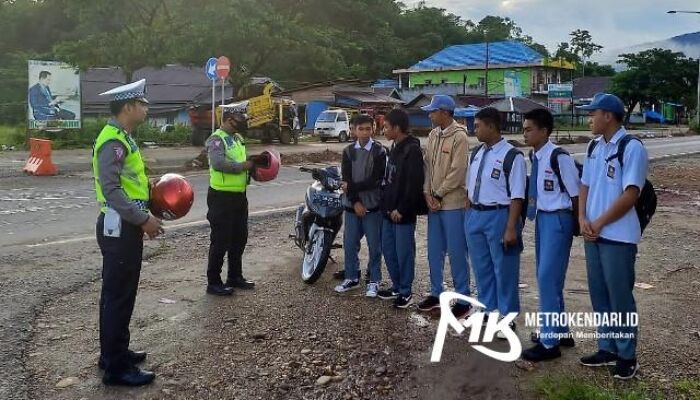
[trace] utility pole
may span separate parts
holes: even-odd
[[[488,98],[488,88],[489,76],[488,78],[489,72],[489,45],[488,38],[486,38],[486,50],[485,71],[485,97]]]
[[[700,127],[700,54],[698,54],[698,78],[697,87],[696,110],[696,117],[695,121]],[[669,14],[674,14],[681,13],[692,14],[696,14],[700,15],[700,11],[687,11],[671,10],[666,12]]]

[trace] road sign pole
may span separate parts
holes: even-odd
[[[222,79],[221,82],[221,105],[223,106],[225,102],[225,79]]]
[[[215,130],[215,108],[216,104],[215,99],[215,82],[216,81],[212,80],[212,130],[212,134]]]

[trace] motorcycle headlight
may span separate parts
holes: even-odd
[[[336,190],[340,189],[341,186],[340,181],[334,178],[331,178],[329,176],[326,180],[327,187],[330,189],[335,191]]]

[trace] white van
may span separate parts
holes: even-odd
[[[314,131],[317,136],[319,136],[321,141],[325,142],[330,138],[338,139],[341,142],[347,142],[350,138],[349,116],[345,110],[326,110],[319,115],[315,123]]]

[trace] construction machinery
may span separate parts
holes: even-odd
[[[300,132],[296,104],[291,99],[273,94],[274,85],[268,82],[264,87],[260,95],[248,98],[239,98],[235,101],[248,101],[248,130],[243,133],[245,137],[259,140],[264,143],[271,143],[278,140],[281,144],[297,144]],[[192,108],[189,113],[191,124],[193,128],[192,139],[192,145],[202,146],[211,133],[211,110],[206,110],[202,108]],[[221,118],[221,107],[216,108],[216,126],[219,126]]]

